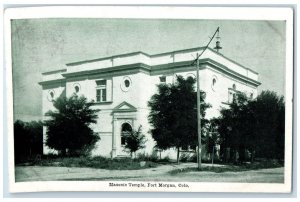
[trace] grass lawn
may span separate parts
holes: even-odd
[[[218,166],[204,165],[199,169],[196,167],[192,167],[180,169],[176,169],[169,172],[169,174],[174,175],[181,173],[194,172],[212,172],[216,173],[233,172],[240,172],[252,170],[256,170],[270,168],[277,168],[282,167],[282,165],[276,162],[268,161],[264,162],[256,162],[251,164],[237,165],[226,165]]]
[[[229,182],[282,183],[284,182],[284,169],[281,164],[270,162],[259,162],[252,164],[241,165],[237,166],[233,165],[223,165],[219,164],[212,167],[210,164],[203,164],[199,173],[196,163],[179,163],[181,164],[162,162],[153,162],[149,160],[145,160],[145,166],[140,165],[141,160],[123,159],[109,159],[101,157],[95,157],[91,158],[85,157],[70,158],[52,157],[45,157],[38,161],[33,161],[22,164],[16,165],[15,173],[17,182],[26,181],[81,180],[101,181],[110,180],[158,181],[187,182]]]
[[[128,158],[116,159],[112,159],[101,157],[57,157],[53,158],[53,157],[50,158],[46,156],[39,160],[35,161],[28,162],[22,165],[33,166],[44,166],[67,167],[84,167],[95,168],[113,170],[134,170],[157,167],[158,164],[154,162],[149,161],[145,161],[142,164],[140,160],[135,160]]]
[[[141,159],[122,158],[120,159],[113,159],[97,156],[99,157],[69,157],[47,156],[43,156],[41,159],[28,161],[22,164],[17,164],[17,166],[23,166],[21,165],[30,166],[67,167],[94,168],[100,169],[115,170],[135,170],[151,168],[155,168],[161,165],[173,165],[176,167],[167,173],[171,175],[175,175],[183,173],[196,172],[212,172],[216,173],[235,172],[240,172],[245,171],[262,169],[269,168],[275,168],[282,167],[282,164],[274,161],[266,161],[250,163],[241,165],[223,164],[219,164],[212,166],[208,164],[203,164],[200,170],[196,167],[178,167],[176,163],[171,163],[173,162],[163,160]]]

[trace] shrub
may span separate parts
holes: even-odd
[[[14,124],[14,143],[15,159],[15,163],[18,163],[26,161],[30,159],[35,160],[38,156],[42,155],[43,149],[43,133],[42,122],[38,121],[24,122],[20,120],[17,120]]]

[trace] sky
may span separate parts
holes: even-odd
[[[140,19],[22,19],[12,21],[12,53],[14,120],[20,119],[24,121],[41,120],[42,116],[42,87],[38,84],[42,79],[41,73],[65,68],[66,63],[105,57],[125,53],[140,51],[150,54],[154,54],[197,47],[205,46],[217,28],[220,27],[221,46],[224,48],[219,52],[227,57],[259,73],[259,80],[262,84],[258,87],[259,93],[263,90],[273,90],[279,95],[285,95],[285,52],[286,38],[284,21],[249,21],[227,20],[178,20]],[[214,40],[210,47],[216,46]]]

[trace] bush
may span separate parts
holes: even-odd
[[[139,126],[138,130],[136,131],[128,132],[130,133],[126,136],[125,137],[125,148],[129,150],[132,156],[133,153],[136,153],[136,151],[145,147],[145,137],[142,133],[142,126]]]
[[[17,120],[14,124],[14,145],[15,159],[15,163],[19,163],[24,162],[29,160],[33,160],[37,158],[42,155],[43,149],[43,129],[42,122],[38,121],[24,122],[20,120]]]
[[[140,162],[139,160],[132,160],[131,158],[113,159],[103,157],[99,156],[95,157],[87,157],[83,156],[79,157],[63,157],[55,156],[57,157],[52,156],[48,157],[49,156],[44,156],[44,157],[41,161],[37,162],[32,162],[31,165],[46,166],[72,167],[86,167],[102,169],[117,170],[134,170],[148,168],[156,167],[158,165],[155,163],[147,160],[145,166],[141,167]]]

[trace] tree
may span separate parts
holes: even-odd
[[[221,115],[218,120],[218,132],[220,133],[221,141],[221,151],[225,161],[228,161],[228,150],[230,147],[231,155],[231,161],[236,161],[238,155],[240,163],[246,160],[246,151],[249,151],[251,155],[251,161],[253,162],[255,156],[266,158],[273,158],[282,159],[284,155],[284,127],[285,123],[284,121],[285,105],[283,96],[278,96],[275,92],[267,91],[262,91],[260,95],[255,99],[251,100],[243,93],[238,93],[236,99],[229,106],[229,108],[223,108],[221,111]]]
[[[283,96],[278,96],[275,92],[269,91],[262,91],[253,104],[255,112],[256,125],[255,130],[259,139],[261,146],[256,148],[256,155],[260,157],[269,158],[284,159],[284,146],[285,141],[284,137],[285,129],[285,104]]]
[[[133,153],[136,153],[136,151],[145,147],[144,142],[145,144],[145,137],[142,133],[142,126],[139,126],[138,130],[136,130],[129,132],[127,136],[125,136],[125,148],[129,150],[132,156]]]
[[[220,135],[221,139],[221,145],[224,161],[229,161],[230,160],[237,163],[237,159],[241,162],[245,161],[246,156],[245,155],[246,149],[253,151],[256,145],[256,141],[253,124],[254,124],[254,111],[250,108],[250,104],[251,100],[247,98],[247,97],[244,93],[238,92],[235,97],[234,101],[229,104],[229,108],[225,108],[221,109],[220,113],[221,115],[218,122],[218,131]],[[230,148],[230,153],[229,155],[227,150]],[[232,159],[228,159],[230,155],[231,158]]]
[[[74,155],[85,154],[89,153],[94,146],[96,142],[100,139],[98,135],[90,128],[90,124],[96,123],[97,117],[97,112],[100,110],[91,109],[92,102],[88,102],[86,98],[82,96],[80,97],[74,95],[68,98],[64,97],[57,98],[53,103],[53,104],[57,111],[50,111],[45,114],[51,118],[45,122],[45,126],[47,126],[47,134],[46,145],[53,149],[57,150],[63,155]]]
[[[174,84],[162,84],[158,85],[158,93],[153,95],[148,103],[150,108],[149,121],[153,127],[150,131],[155,141],[158,148],[163,150],[174,147],[177,148],[177,161],[179,161],[179,151],[180,147],[186,147],[190,146],[195,147],[197,144],[197,112],[196,108],[197,104],[196,92],[194,87],[195,81],[191,76],[186,79],[178,75],[177,80]],[[202,90],[201,95],[201,111],[202,119],[201,123],[203,127],[208,122],[205,118],[205,110],[211,106],[204,102],[205,94]]]
[[[43,126],[41,121],[37,121],[25,122],[18,120],[14,123],[14,140],[15,162],[18,162],[17,163],[22,161],[27,160],[31,157],[37,155],[41,155],[43,150]]]

